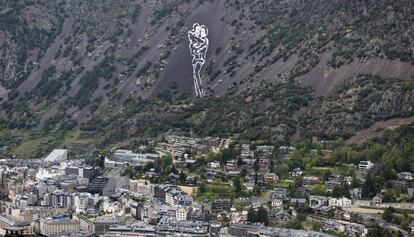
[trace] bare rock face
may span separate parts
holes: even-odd
[[[410,113],[413,111],[414,101],[414,91],[410,90],[404,91],[400,86],[395,88],[391,88],[384,93],[379,103],[374,103],[369,107],[369,112],[374,113],[392,114],[399,113]]]
[[[5,87],[11,90],[15,90],[20,83],[27,79],[28,73],[35,67],[36,63],[42,56],[45,51],[48,47],[60,28],[60,20],[57,14],[57,5],[56,1],[44,1],[41,3],[30,3],[10,1],[5,1],[2,5],[3,9],[1,13],[2,16],[0,22],[2,26],[0,30],[0,73],[0,83]]]
[[[6,34],[2,33],[4,34],[0,37],[1,38],[5,39],[3,43],[1,44],[5,45],[1,51],[2,57],[2,66],[0,70],[1,78],[4,81],[9,81],[16,77],[16,66],[17,62],[16,45],[11,43],[7,38]]]

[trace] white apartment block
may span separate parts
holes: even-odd
[[[344,207],[351,206],[352,204],[352,200],[345,197],[340,197],[342,198],[329,198],[328,203],[329,201],[329,206]]]
[[[373,163],[369,161],[360,161],[359,166],[359,170],[364,171],[366,171],[370,169],[374,166],[374,163]]]
[[[80,231],[80,222],[79,220],[69,219],[42,219],[40,222],[40,231],[42,234],[47,236],[59,234],[65,232],[76,232]]]
[[[176,212],[176,219],[180,221],[187,220],[188,209],[184,207],[181,207],[177,209]]]

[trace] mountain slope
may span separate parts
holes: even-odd
[[[360,0],[343,1],[339,0],[305,1],[297,0],[282,1],[266,0],[208,0],[200,1],[178,0],[136,0],[116,1],[48,0],[24,1],[0,0],[0,77],[1,123],[3,127],[31,129],[67,129],[93,127],[99,132],[99,127],[90,125],[98,120],[105,121],[105,126],[114,129],[119,122],[137,119],[148,126],[152,126],[147,114],[136,111],[123,120],[116,118],[133,97],[156,100],[167,97],[191,108],[194,100],[182,99],[193,94],[191,59],[188,49],[187,30],[196,22],[208,25],[210,44],[203,76],[210,97],[218,97],[217,106],[246,106],[236,103],[232,105],[225,100],[238,100],[238,96],[249,92],[253,100],[266,92],[267,86],[279,90],[278,86],[293,79],[301,82],[301,89],[297,88],[295,98],[301,98],[309,87],[313,89],[312,101],[302,104],[303,119],[292,111],[286,114],[277,107],[267,107],[271,115],[261,114],[264,120],[287,115],[289,131],[282,134],[287,141],[295,128],[298,135],[349,136],[382,119],[412,116],[411,99],[399,100],[394,109],[377,111],[383,115],[347,126],[356,119],[361,120],[359,110],[351,113],[347,122],[329,106],[347,107],[347,100],[344,90],[358,90],[358,84],[346,84],[354,78],[384,78],[394,91],[382,87],[376,105],[386,104],[389,99],[386,94],[412,99],[413,90],[397,89],[413,83],[414,65],[414,7],[412,1]],[[177,104],[173,101],[164,106],[164,110],[153,108],[157,115],[168,120],[176,120]],[[197,135],[206,135],[244,133],[237,130],[211,132],[207,134],[197,130],[199,119],[187,121]],[[243,111],[247,118],[254,119],[256,111]],[[210,124],[218,118],[206,117],[204,124]],[[127,129],[127,133],[135,133],[140,130]],[[375,79],[372,87],[378,90]],[[183,129],[180,124],[172,129]],[[328,117],[337,122],[327,122]],[[149,102],[153,107],[160,104]]]

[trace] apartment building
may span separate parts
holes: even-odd
[[[62,219],[56,219],[49,218],[45,219],[40,220],[40,233],[47,236],[54,235],[66,232],[75,232],[80,231],[80,221],[78,220],[70,219],[66,218]]]

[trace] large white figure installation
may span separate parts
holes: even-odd
[[[195,23],[192,29],[188,32],[189,44],[190,53],[193,58],[192,60],[193,72],[194,85],[195,89],[195,93],[197,97],[204,97],[204,92],[202,83],[202,79],[200,73],[202,68],[206,62],[206,56],[208,48],[209,42],[207,37],[208,33],[208,30],[206,26]]]

